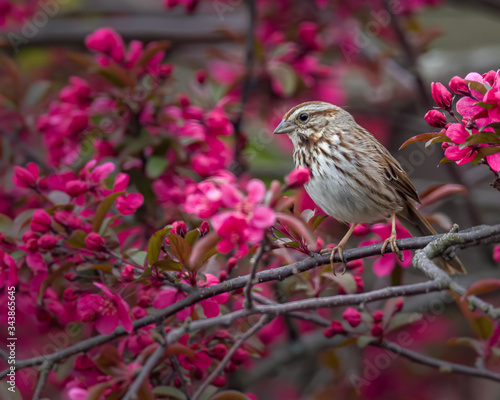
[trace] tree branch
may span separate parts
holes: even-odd
[[[254,284],[254,281],[258,266],[265,252],[265,248],[267,244],[265,239],[263,239],[259,248],[255,256],[251,266],[251,271],[244,291],[245,295],[245,308],[251,309],[253,306],[252,288]]]
[[[371,346],[382,348],[404,357],[416,363],[432,367],[437,369],[441,372],[456,373],[483,378],[495,381],[500,382],[500,375],[485,369],[476,368],[440,360],[420,354],[411,350],[403,348],[396,344],[388,341],[384,341],[380,343],[370,343]]]
[[[309,299],[297,302],[291,307],[290,303],[282,304],[275,308],[267,306],[258,306],[252,310],[242,310],[213,319],[195,321],[189,325],[198,329],[203,329],[207,326],[213,326],[214,319],[218,324],[231,323],[235,320],[252,314],[267,313],[274,315],[297,310],[360,304],[366,302],[402,295],[414,295],[431,291],[443,290],[443,278],[448,285],[453,284],[451,289],[460,294],[464,294],[465,289],[457,285],[443,272],[435,266],[432,270],[441,273],[437,282],[435,281],[396,287],[391,287],[361,294],[333,296],[329,298]],[[234,278],[201,290],[195,290],[185,298],[160,311],[137,320],[133,323],[134,331],[151,324],[163,321],[168,317],[202,300],[227,292],[245,287],[250,277],[247,275]],[[114,332],[108,335],[99,335],[80,342],[74,345],[45,356],[36,357],[16,362],[16,369],[20,369],[41,364],[46,360],[55,362],[63,360],[73,355],[90,349],[127,334],[123,327],[118,327]],[[328,254],[322,255],[315,254],[309,258],[281,267],[256,273],[255,277],[259,283],[277,280],[281,280],[330,262]],[[464,248],[494,241],[500,241],[500,225],[493,226],[482,226],[473,228],[453,234],[456,239],[453,244],[460,242],[456,247]],[[347,261],[364,258],[380,254],[382,243],[344,250],[343,254]],[[433,241],[446,235],[440,235],[403,239],[397,241],[398,247],[402,250],[421,249]],[[474,306],[483,308],[485,303],[471,295]],[[419,262],[414,261],[414,265],[425,272],[425,267],[421,266]],[[0,378],[5,377],[9,370],[5,370],[0,373]],[[333,262],[341,262],[337,255]],[[422,259],[418,251],[415,258]],[[174,330],[167,336],[170,342],[171,336]],[[386,251],[392,251],[390,244]]]
[[[272,320],[271,316],[263,315],[260,320],[239,338],[225,356],[216,367],[199,388],[197,392],[193,395],[192,400],[196,400],[200,399],[206,389],[210,384],[223,370],[226,365],[231,359],[235,352],[239,349],[241,345],[258,331]]]

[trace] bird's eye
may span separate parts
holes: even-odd
[[[310,116],[306,113],[303,113],[299,115],[299,119],[303,122],[307,121],[309,117]]]

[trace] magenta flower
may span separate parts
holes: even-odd
[[[323,333],[325,337],[330,338],[338,334],[343,334],[346,332],[345,329],[340,321],[333,320],[332,322],[331,320],[331,326],[323,330]]]
[[[118,197],[116,200],[116,207],[119,212],[124,215],[129,215],[135,213],[138,208],[143,205],[144,199],[143,194],[137,193],[127,193]]]
[[[34,163],[29,163],[26,168],[24,168],[17,166],[14,167],[14,174],[12,178],[13,183],[18,187],[27,188],[36,186],[39,176],[39,170],[38,166]]]
[[[220,304],[226,303],[229,299],[229,293],[222,293],[218,295],[201,301],[200,304],[203,309],[204,313],[207,318],[212,318],[218,316],[220,312]],[[202,287],[209,287],[220,283],[219,279],[215,276],[211,274],[206,274],[206,282],[202,282],[197,286]]]
[[[449,82],[448,86],[451,91],[457,94],[466,95],[470,94],[469,93],[469,88],[467,83],[466,80],[460,77],[456,76],[454,76]]]
[[[32,218],[30,222],[30,227],[33,232],[39,232],[44,233],[46,232],[51,228],[52,220],[50,216],[46,211],[42,209],[37,209],[34,213]]]
[[[311,171],[306,167],[298,167],[293,170],[285,179],[288,188],[301,188],[304,184],[308,182],[311,177]]]
[[[348,322],[350,326],[354,328],[358,326],[361,322],[361,315],[359,311],[352,307],[350,307],[346,309],[342,315],[344,319]]]
[[[13,258],[8,254],[0,250],[0,288],[4,286],[16,286],[18,283],[18,276],[17,267],[15,262]]]
[[[412,262],[412,253],[406,250],[403,251],[404,261],[400,261],[395,253],[388,253],[378,257],[373,266],[374,273],[379,277],[389,275],[397,264],[401,265],[401,267],[406,268],[410,266]],[[380,242],[386,239],[390,236],[391,230],[391,225],[380,223],[372,225],[372,231],[376,234],[380,236]],[[407,230],[398,222],[396,227],[398,239],[411,237]]]
[[[431,93],[434,100],[437,105],[442,108],[446,110],[450,110],[451,108],[452,95],[445,87],[442,83],[438,82],[439,83],[431,83]]]
[[[176,289],[172,288],[167,288],[158,293],[153,303],[153,307],[156,309],[162,309],[174,304],[188,296],[186,293]],[[177,318],[182,321],[183,321],[191,315],[194,309],[194,306],[189,306],[176,313]]]
[[[447,121],[445,115],[441,112],[437,110],[429,110],[424,116],[424,118],[429,125],[433,127],[442,128],[445,126]]]
[[[208,128],[208,134],[216,136],[220,135],[225,136],[229,136],[233,134],[234,130],[234,126],[229,120],[227,116],[222,107],[218,107],[213,110],[207,113],[205,118],[205,122]]]
[[[209,181],[204,181],[188,187],[188,194],[183,206],[186,212],[194,215],[200,218],[210,218],[217,212],[221,204],[222,198],[222,191],[216,183]]]
[[[94,232],[91,232],[85,239],[85,244],[89,250],[103,250],[105,243],[104,239],[98,234]]]
[[[124,60],[125,52],[125,46],[122,38],[114,29],[105,27],[97,30],[85,38],[85,44],[89,49],[103,54],[109,57],[114,61],[118,63],[122,62]]]
[[[253,179],[248,183],[247,188],[248,196],[244,197],[233,185],[225,185],[223,188],[223,194],[222,201],[225,206],[232,208],[232,211],[224,211],[217,214],[211,218],[212,225],[217,233],[222,238],[217,247],[220,252],[226,253],[236,246],[238,247],[240,255],[246,254],[246,242],[253,244],[259,242],[264,236],[264,231],[272,226],[275,221],[275,213],[270,207],[258,204],[263,201],[266,189],[264,183],[258,179]]]
[[[84,321],[95,321],[95,326],[98,332],[102,334],[111,334],[118,326],[122,325],[128,333],[133,332],[133,326],[129,311],[130,311],[129,305],[117,294],[113,294],[110,289],[100,283],[94,282],[94,284],[104,292],[105,296],[97,294],[90,294],[82,297],[77,304],[77,311],[80,317]]]

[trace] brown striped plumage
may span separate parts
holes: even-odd
[[[414,204],[419,201],[418,194],[409,177],[387,149],[366,130],[357,124],[351,115],[340,107],[324,102],[312,101],[295,106],[285,114],[275,133],[287,133],[294,146],[293,156],[296,166],[307,166],[311,172],[311,180],[304,186],[312,199],[329,215],[342,222],[353,224],[350,230],[332,253],[332,257],[337,251],[342,259],[342,249],[356,224],[363,223],[371,223],[384,219],[391,218],[393,225],[391,237],[386,240],[383,249],[389,244],[398,251],[396,244],[395,217],[399,219],[412,234],[418,236],[436,234],[435,230],[418,212]],[[458,258],[448,260],[437,260],[447,272],[466,273]]]

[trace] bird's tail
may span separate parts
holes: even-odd
[[[410,233],[413,236],[421,236],[436,235],[437,233],[427,220],[421,215],[414,205],[407,202],[405,208],[401,213],[397,214],[398,218],[404,226]],[[466,274],[467,272],[458,257],[446,258],[446,255],[433,260],[439,267],[449,274],[459,273],[462,274]]]

